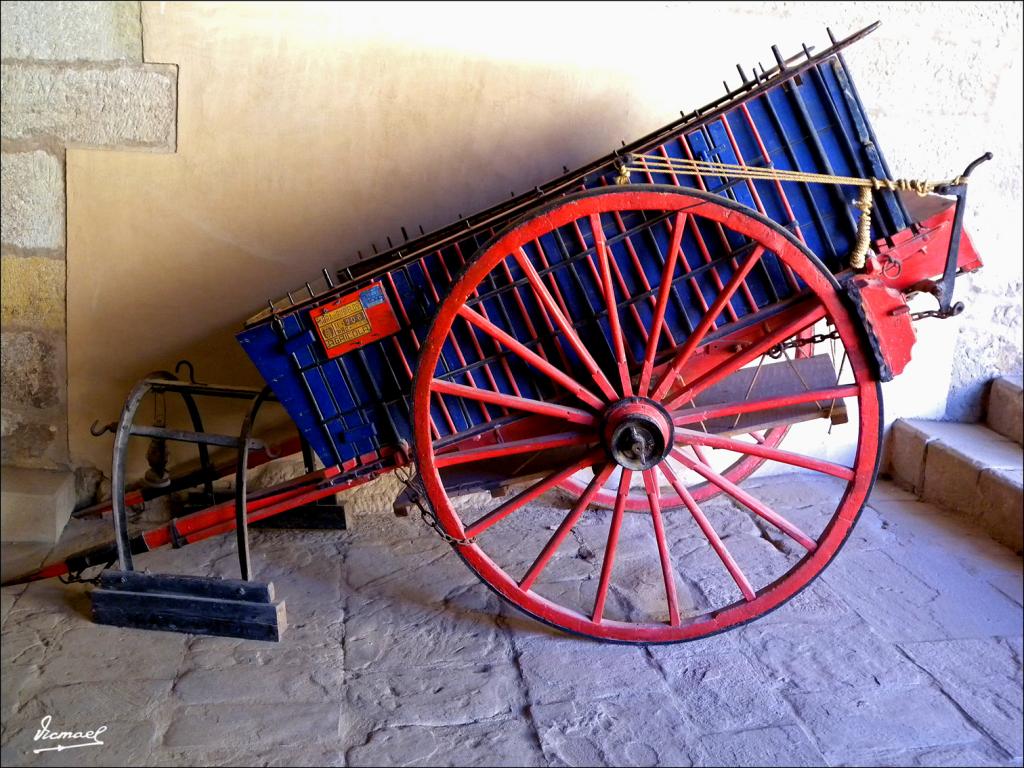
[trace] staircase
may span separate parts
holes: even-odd
[[[986,421],[977,425],[912,419],[899,419],[894,423],[890,438],[888,468],[893,479],[925,500],[973,521],[997,540],[1020,553],[1024,545],[1024,451],[1021,444],[1024,425],[1024,395],[1021,376],[994,378],[990,390]]]

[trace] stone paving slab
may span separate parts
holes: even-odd
[[[925,685],[908,688],[877,687],[873,690],[825,691],[813,693],[787,693],[786,698],[792,705],[798,718],[809,731],[827,761],[832,764],[861,761],[870,762],[877,754],[915,748],[935,748],[970,744],[977,741],[977,732],[959,712],[956,706],[937,686]]]
[[[681,645],[644,647],[601,644],[556,633],[501,602],[418,520],[360,513],[346,532],[254,531],[252,549],[256,573],[272,580],[288,606],[289,628],[280,644],[99,627],[89,621],[86,587],[48,582],[4,589],[0,745],[6,765],[806,765],[1021,765],[1022,559],[981,533],[882,481],[843,551],[825,574],[779,610],[733,631]],[[228,537],[142,556],[139,565],[156,570],[237,576],[233,539]],[[765,479],[756,492],[776,504],[792,493],[802,501],[794,516],[812,526],[826,508],[834,483],[796,475]],[[61,729],[108,725],[103,747],[33,755],[33,734],[48,713]],[[747,556],[785,546],[757,524],[709,504],[728,531],[727,541]],[[74,520],[50,557],[104,537],[107,523]],[[674,538],[693,574],[713,575],[714,563],[689,534]],[[39,563],[49,550],[4,546],[4,575]],[[599,524],[581,534],[588,547],[600,552]]]

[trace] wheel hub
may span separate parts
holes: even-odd
[[[602,433],[606,449],[613,460],[622,467],[635,471],[649,470],[666,458],[673,445],[674,427],[670,414],[662,405],[648,398],[632,397],[618,401],[606,411]]]

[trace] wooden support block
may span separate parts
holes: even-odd
[[[692,403],[695,408],[796,394],[810,390],[831,388],[837,385],[836,371],[830,356],[821,354],[810,357],[762,364],[759,371],[756,367],[744,368],[698,395]],[[811,402],[739,415],[707,420],[704,425],[709,432],[721,435],[742,434],[826,417],[834,424],[846,423],[848,417],[844,400],[826,400],[819,403]]]
[[[274,602],[273,583],[119,571],[105,571],[101,577],[100,588],[91,592],[93,621],[100,624],[134,628],[271,641],[279,641],[287,626],[284,601]]]
[[[398,517],[405,517],[409,516],[410,512],[419,511],[412,498],[412,492],[407,488],[400,493],[395,499],[392,506],[394,515]]]
[[[312,503],[251,523],[249,528],[312,530],[347,530],[347,523],[344,505],[330,503]]]

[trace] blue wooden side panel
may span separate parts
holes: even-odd
[[[245,329],[237,338],[326,466],[370,460],[411,437],[410,390],[419,347],[455,275],[494,232],[470,231],[461,241],[393,270],[383,282],[387,299],[398,315],[402,331],[334,359],[327,359],[305,308]],[[680,132],[645,155],[862,177],[889,177],[887,167],[849,75],[840,59],[832,57],[756,97],[745,100],[714,121]],[[642,181],[709,190],[765,214],[798,237],[834,272],[842,270],[855,238],[858,214],[852,206],[858,189],[839,186],[703,177],[654,172]],[[606,370],[614,370],[607,313],[592,259],[594,236],[585,220],[577,227],[563,227],[524,249],[538,271],[547,270],[589,350]],[[620,236],[644,223],[640,214],[626,212],[619,221],[607,216],[602,222],[617,269],[618,289],[636,299],[619,310],[631,359],[639,360],[644,354],[643,328],[650,325],[651,309],[644,285],[657,285],[671,240],[668,226],[645,227],[637,237]],[[705,221],[692,220],[682,238],[683,251],[694,259],[676,283],[666,314],[666,327],[677,342],[690,334],[735,268],[731,258],[742,253],[744,242]],[[464,322],[456,322],[452,339],[444,345],[437,375],[462,383],[541,400],[559,396],[552,383]],[[471,302],[476,310],[541,354],[583,374],[575,352],[548,335],[543,312],[532,292],[513,285],[526,277],[510,258],[508,274],[493,274]],[[791,297],[799,288],[769,253],[746,280],[747,291],[736,293],[721,320],[742,317]],[[437,396],[431,406],[432,421],[439,436],[481,428],[503,415],[499,408],[455,397]],[[875,193],[874,237],[887,238],[911,225],[895,194]],[[591,189],[614,183],[612,168],[586,182]]]

